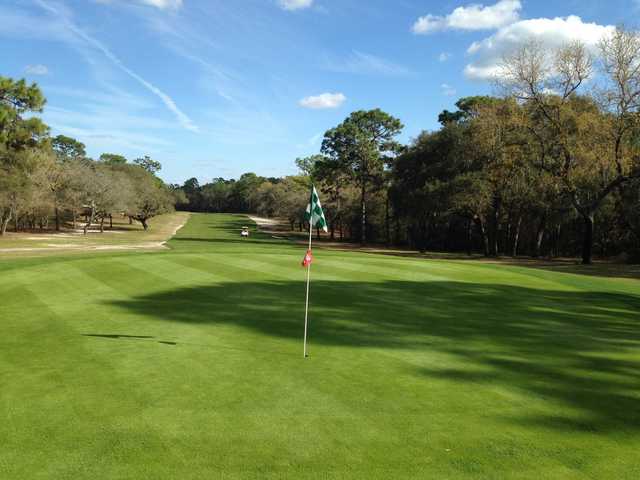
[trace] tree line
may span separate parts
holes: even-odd
[[[637,32],[619,28],[599,43],[596,54],[577,41],[550,51],[532,40],[505,58],[496,78],[497,95],[461,98],[456,104],[457,110],[439,114],[440,129],[424,132],[406,146],[396,140],[404,127],[400,120],[380,110],[357,111],[325,134],[319,154],[296,160],[301,175],[274,179],[245,174],[238,181],[218,179],[201,187],[194,178],[175,190],[183,191],[187,200],[178,207],[203,211],[255,212],[288,219],[292,227],[302,228],[309,186],[312,181],[321,189],[331,238],[409,246],[423,251],[480,252],[485,255],[580,256],[585,264],[591,263],[594,252],[602,256],[622,255],[631,260],[640,260],[640,37]]]
[[[151,217],[173,210],[176,201],[184,200],[181,191],[174,191],[155,175],[161,168],[161,164],[147,156],[129,162],[122,155],[105,153],[96,161],[87,156],[85,145],[75,139],[62,135],[51,137],[49,128],[35,115],[43,110],[46,100],[40,88],[35,84],[0,76],[0,235],[4,235],[10,226],[14,231],[53,228],[59,232],[66,224],[76,229],[79,223],[86,234],[91,225],[99,225],[100,231],[104,231],[106,221],[112,223],[113,215],[119,214],[141,223],[146,231]]]

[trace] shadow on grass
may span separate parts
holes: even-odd
[[[530,417],[516,420],[561,428],[572,426],[581,430],[640,429],[640,358],[635,353],[640,346],[640,296],[601,292],[563,292],[502,285],[443,282],[420,283],[396,281],[373,283],[315,281],[313,285],[311,341],[316,344],[355,348],[368,347],[444,352],[455,356],[467,367],[459,369],[411,368],[411,374],[454,381],[506,385],[510,388],[523,389],[536,396],[560,402],[583,412],[589,419],[578,422],[572,418]],[[252,283],[230,283],[173,290],[113,303],[120,308],[167,321],[206,325],[233,324],[265,335],[298,340],[301,336],[304,284],[300,282],[258,282]]]
[[[549,259],[526,257],[510,257],[504,256],[496,258],[489,258],[477,253],[470,255],[463,253],[437,252],[428,252],[408,251],[388,249],[381,245],[377,250],[374,246],[362,250],[359,245],[352,244],[329,247],[333,249],[349,251],[360,251],[367,253],[379,254],[398,257],[429,260],[442,260],[487,263],[523,267],[571,274],[610,278],[617,278],[640,279],[640,265],[624,264],[605,261],[597,261],[590,265],[582,265],[578,259],[565,258]]]
[[[153,336],[139,335],[111,334],[90,333],[86,334],[80,334],[81,336],[101,339],[116,340],[120,340],[134,342],[146,342],[155,343],[172,346],[199,347],[215,350],[224,350],[244,353],[249,352],[267,356],[280,355],[290,357],[290,354],[280,351],[265,349],[263,348],[259,350],[255,349],[237,348],[227,345],[217,345],[177,341],[158,340]]]

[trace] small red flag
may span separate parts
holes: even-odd
[[[302,266],[305,267],[309,267],[311,264],[313,260],[312,251],[310,250],[309,249],[306,253],[304,258],[302,262]]]

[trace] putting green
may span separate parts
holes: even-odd
[[[244,216],[196,214],[169,244],[171,251],[4,259],[0,263],[0,479],[44,479],[362,478],[371,479],[431,478],[640,479],[640,282],[469,262],[433,261],[317,249],[313,271],[309,360],[302,359],[304,271],[299,265],[305,249],[255,232],[249,240],[240,239],[239,228],[249,222]]]

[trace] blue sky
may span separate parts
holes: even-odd
[[[598,39],[618,23],[634,24],[640,4],[637,0],[572,0],[564,1],[490,0],[486,2],[393,0],[0,0],[0,75],[37,81],[49,100],[43,116],[54,134],[62,133],[82,140],[93,158],[107,151],[133,158],[147,154],[162,162],[164,180],[180,183],[195,175],[202,183],[218,176],[235,177],[249,170],[269,177],[295,173],[294,158],[318,152],[323,132],[342,121],[351,111],[379,107],[400,118],[406,126],[401,140],[408,141],[423,130],[437,128],[437,114],[463,96],[492,92],[491,82],[503,53],[533,36],[551,47],[576,38],[595,49]]]

